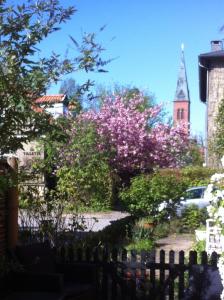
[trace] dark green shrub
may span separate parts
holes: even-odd
[[[203,185],[208,185],[210,181],[211,176],[219,170],[210,168],[205,167],[201,167],[197,166],[195,167],[188,167],[181,169],[181,176],[186,183],[187,183],[188,187],[198,186]]]
[[[65,147],[61,150],[63,153],[63,165],[58,169],[56,173],[58,180],[57,189],[69,197],[71,204],[73,204],[76,209],[99,211],[110,209],[113,203],[113,187],[116,175],[114,175],[109,166],[107,154],[100,152],[98,148],[99,138],[97,134],[96,129],[92,123],[85,122],[77,123],[76,134],[71,136],[69,147]],[[69,157],[69,161],[65,160]]]
[[[120,197],[121,201],[125,208],[133,214],[138,215],[149,215],[153,217],[157,221],[161,219],[161,218],[165,219],[169,216],[174,214],[175,208],[176,203],[179,203],[180,198],[183,194],[187,187],[186,183],[182,181],[178,174],[170,170],[169,172],[161,171],[163,172],[158,172],[152,175],[140,175],[135,177],[131,180],[131,184],[129,188],[123,189],[120,193]],[[161,211],[159,207],[161,203],[166,203],[167,207]]]
[[[195,229],[196,229],[201,226],[201,225],[206,223],[206,220],[208,217],[207,209],[205,208],[201,209],[197,207],[197,205],[192,204],[185,208],[182,213],[181,220],[183,231],[193,233]]]
[[[163,222],[158,224],[157,224],[155,228],[153,233],[156,239],[167,237],[170,233],[170,226],[169,222]]]

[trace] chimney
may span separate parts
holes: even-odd
[[[221,40],[213,40],[215,41],[211,41],[211,50],[212,52],[219,51],[223,50],[223,44]]]

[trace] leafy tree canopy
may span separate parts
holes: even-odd
[[[188,150],[189,141],[184,126],[174,127],[158,122],[151,127],[151,123],[154,123],[160,111],[160,106],[156,106],[143,109],[144,103],[144,98],[140,95],[134,96],[132,99],[128,100],[123,96],[117,96],[113,99],[109,97],[105,100],[99,111],[89,111],[81,115],[80,119],[86,121],[90,121],[94,123],[96,127],[97,133],[101,138],[98,147],[99,151],[110,153],[110,164],[114,170],[119,173],[127,172],[134,173],[137,171],[149,171],[157,167],[173,167],[182,166],[184,162],[183,158]],[[62,154],[61,161],[63,158],[73,161],[74,152],[70,149],[69,142],[60,149]],[[76,133],[75,127],[70,133],[72,141]],[[67,152],[65,156],[65,149],[69,149],[71,153]]]
[[[101,59],[100,54],[103,49],[95,40],[95,34],[93,33],[84,35],[80,44],[72,37],[70,38],[78,51],[78,55],[70,59],[63,59],[54,52],[48,57],[41,57],[41,53],[38,49],[39,43],[46,38],[52,33],[60,29],[61,24],[69,20],[76,10],[73,6],[65,7],[57,0],[19,1],[17,6],[10,3],[11,1],[4,0],[0,2],[0,34],[1,38],[0,45],[0,92],[1,96],[0,109],[0,134],[1,138],[0,153],[1,155],[10,151],[14,151],[22,147],[22,143],[27,141],[43,133],[48,123],[48,116],[39,113],[37,108],[34,110],[34,101],[40,96],[46,93],[47,88],[53,83],[56,83],[64,75],[77,70],[83,70],[87,72],[94,71],[102,71],[102,67],[107,63]],[[86,91],[91,84],[90,80],[82,86]]]
[[[61,85],[59,91],[59,93],[66,94],[67,97],[69,102],[69,110],[75,115],[81,111],[82,109],[82,100],[83,92],[81,87],[76,82],[73,78],[69,78],[65,80],[64,80]]]

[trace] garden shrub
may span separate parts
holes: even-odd
[[[204,185],[208,185],[211,177],[217,170],[211,169],[213,168],[201,167],[197,166],[195,167],[189,166],[191,167],[186,167],[182,169],[181,170],[181,175],[183,179],[188,185],[188,187],[199,186]]]
[[[131,184],[129,188],[123,189],[120,193],[120,198],[125,208],[133,214],[138,215],[150,215],[154,217],[158,220],[162,218],[165,219],[169,216],[175,214],[175,206],[179,203],[180,199],[187,187],[186,183],[179,178],[175,172],[169,171],[169,173],[163,172],[158,172],[154,174],[150,175],[140,175],[135,177],[131,180]],[[161,203],[165,203],[168,205],[161,212],[159,208]]]
[[[153,233],[156,239],[157,239],[161,238],[166,237],[171,233],[174,233],[170,231],[170,223],[168,222],[163,222],[158,224],[157,224],[155,228]]]
[[[93,125],[89,122],[84,122],[77,124],[76,133],[69,143],[69,147],[62,149],[63,165],[58,169],[56,174],[58,178],[57,189],[68,195],[72,204],[74,204],[76,209],[85,209],[87,208],[96,211],[104,210],[111,208],[113,200],[113,185],[116,177],[111,170],[108,163],[108,156],[97,148],[99,138]]]
[[[208,217],[207,209],[205,208],[200,209],[197,205],[193,204],[185,208],[182,213],[181,220],[183,231],[193,233],[195,229],[199,228],[201,225],[206,223],[206,220]]]
[[[146,228],[145,228],[143,224],[139,224],[139,222],[138,222],[132,227],[131,234],[131,238],[133,241],[137,241],[143,239],[152,239],[152,229]]]

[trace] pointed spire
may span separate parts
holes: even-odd
[[[181,60],[179,72],[178,77],[177,86],[175,96],[175,100],[173,101],[184,101],[182,100],[190,101],[188,85],[187,77],[186,72],[185,62],[184,55],[184,45],[182,42],[181,47]]]

